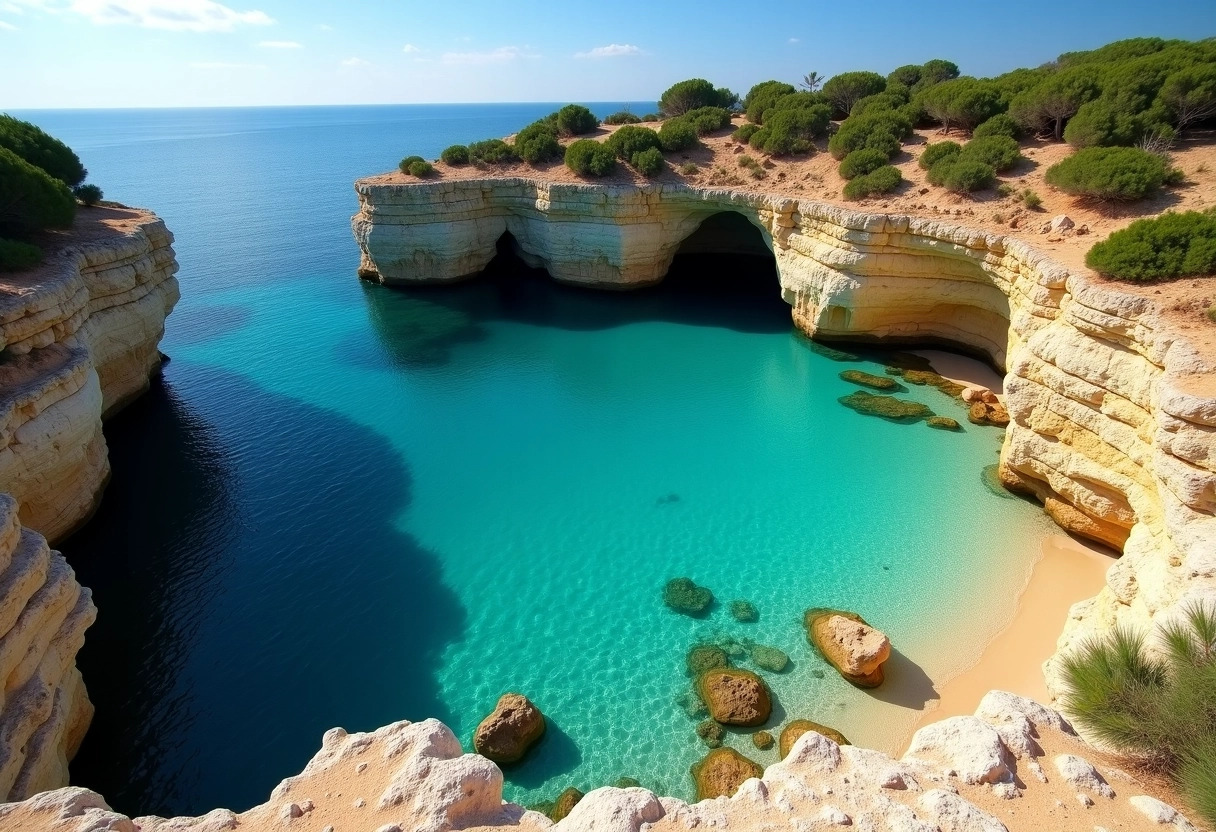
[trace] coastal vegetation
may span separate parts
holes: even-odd
[[[1161,156],[1135,147],[1094,147],[1081,150],[1048,169],[1045,176],[1047,183],[1072,196],[1099,202],[1140,200],[1154,193],[1175,175],[1167,160]]]
[[[1144,634],[1120,627],[1107,639],[1089,641],[1063,659],[1063,673],[1068,689],[1063,708],[1092,737],[1145,765],[1170,774],[1188,802],[1210,824],[1216,824],[1216,612],[1197,603],[1187,608],[1182,619],[1161,627],[1157,652],[1149,652]]]
[[[42,260],[42,251],[35,238],[46,229],[69,229],[74,219],[78,200],[89,206],[97,204],[104,196],[98,186],[84,183],[87,172],[77,155],[65,144],[34,125],[0,113],[0,271],[15,271],[33,267]]]
[[[1167,213],[1158,217],[1139,220],[1093,246],[1087,254],[1086,262],[1089,267],[1107,276],[1130,281],[1145,281],[1216,274],[1216,209],[1202,212]]]

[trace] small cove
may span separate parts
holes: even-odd
[[[878,361],[833,362],[793,330],[773,277],[753,262],[691,260],[660,288],[619,295],[572,289],[516,272],[453,287],[398,291],[358,283],[347,225],[353,177],[384,166],[399,146],[377,136],[333,163],[334,135],[368,135],[336,116],[333,123],[201,138],[95,145],[55,126],[120,198],[158,209],[177,235],[184,293],[163,347],[174,358],[153,392],[106,428],[115,460],[115,481],[96,522],[64,548],[103,610],[80,661],[99,713],[73,775],[129,812],[197,813],[221,804],[243,810],[302,767],[332,724],[363,731],[392,720],[439,716],[465,740],[502,691],[524,691],[550,716],[552,731],[533,757],[507,772],[507,798],[527,803],[552,797],[568,784],[587,790],[627,775],[662,793],[691,796],[687,767],[704,751],[678,701],[688,687],[683,655],[694,643],[744,638],[781,648],[794,660],[790,671],[767,677],[779,701],[773,724],[801,716],[834,725],[860,744],[880,745],[933,694],[932,683],[971,662],[1009,614],[1048,526],[1034,506],[990,494],[978,472],[996,460],[1000,432],[969,426],[959,435],[860,416],[835,401],[856,389],[837,377],[847,367],[883,374]],[[855,608],[893,637],[892,684],[872,695],[850,688],[812,655],[799,620],[809,605]],[[680,617],[661,606],[662,584],[682,574],[712,588],[720,603],[706,620]],[[250,169],[232,201],[205,186],[231,141],[238,159],[279,162]],[[177,191],[148,182],[150,164],[166,177],[191,141],[216,156]],[[933,389],[912,387],[903,395],[963,421],[961,408]],[[725,608],[736,597],[756,604],[760,622],[738,625]],[[766,765],[776,760],[738,733],[727,742]],[[324,169],[302,191],[292,153]],[[427,154],[466,136],[449,131]]]

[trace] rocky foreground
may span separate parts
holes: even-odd
[[[220,809],[196,818],[127,817],[110,811],[101,796],[81,788],[64,788],[0,807],[0,828],[14,832],[216,832],[229,829],[316,832],[446,832],[450,830],[503,830],[571,832],[683,832],[695,829],[769,830],[897,830],[901,832],[1089,832],[1105,830],[1195,829],[1171,806],[1145,794],[1143,786],[1125,772],[1099,762],[1060,715],[1029,700],[995,691],[984,698],[974,716],[948,718],[917,731],[906,754],[897,760],[875,751],[840,745],[815,731],[801,735],[784,761],[745,781],[734,795],[690,804],[637,788],[601,788],[586,794],[556,826],[546,816],[502,801],[503,774],[495,764],[476,754],[464,754],[454,734],[439,721],[399,722],[362,735],[333,729],[325,734],[322,747],[301,774],[283,781],[265,803],[239,814]]]

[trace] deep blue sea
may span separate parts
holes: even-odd
[[[574,785],[586,791],[628,775],[661,792],[690,798],[689,765],[705,752],[683,707],[685,651],[698,642],[744,640],[780,647],[794,659],[789,671],[766,675],[778,701],[770,728],[800,716],[831,724],[862,744],[882,746],[905,729],[942,678],[975,660],[983,643],[1008,618],[1046,527],[1037,508],[987,491],[979,472],[997,459],[1000,432],[968,426],[958,435],[857,415],[836,400],[854,389],[837,377],[848,366],[882,373],[875,361],[833,362],[793,330],[770,265],[682,260],[679,277],[656,289],[618,295],[563,287],[514,270],[457,286],[404,291],[360,283],[350,225],[354,178],[387,170],[408,153],[434,157],[447,144],[504,135],[555,107],[520,105],[18,112],[73,146],[109,199],[156,210],[176,235],[182,293],[161,347],[172,359],[150,393],[106,425],[115,474],[96,520],[62,547],[100,609],[79,661],[98,712],[72,774],[128,814],[197,814],[217,806],[245,810],[305,764],[330,726],[365,731],[397,719],[443,718],[464,741],[503,691],[525,692],[549,717],[550,732],[526,762],[506,770],[507,797],[530,804]],[[871,694],[851,688],[811,654],[800,613],[813,605],[853,608],[890,634],[897,648],[886,686]],[[660,601],[665,581],[685,575],[711,588],[721,603],[701,621],[669,612]],[[962,409],[934,389],[913,388],[905,395],[964,421]],[[749,599],[761,612],[758,624],[737,624],[726,611],[731,599]],[[727,742],[767,766],[777,753],[756,751],[746,733],[730,733]]]

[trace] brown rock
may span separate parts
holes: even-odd
[[[698,681],[699,691],[708,708],[711,718],[722,724],[746,726],[755,726],[764,723],[771,713],[771,697],[766,684],[760,677],[750,671],[728,668],[711,669],[703,674]]]
[[[809,720],[795,720],[787,725],[781,732],[779,740],[779,754],[783,761],[788,754],[797,739],[807,732],[814,731],[834,741],[839,745],[847,745],[851,744],[843,734],[831,728]]]
[[[760,731],[752,734],[752,741],[756,748],[762,750],[766,750],[770,748],[775,744],[775,740],[771,733],[767,731]]]
[[[880,631],[871,627],[858,614],[830,609],[812,609],[805,612],[804,623],[808,640],[833,667],[848,681],[860,687],[872,688],[881,685],[884,678],[882,665],[890,656],[891,646],[888,637]]]
[[[764,774],[761,766],[730,748],[719,748],[709,752],[704,759],[692,766],[690,770],[696,786],[698,800],[712,799],[721,796],[731,797],[746,780],[760,777]]]
[[[561,793],[555,802],[550,814],[551,819],[555,822],[563,820],[584,796],[580,790],[574,787],[569,787]]]
[[[971,404],[968,414],[968,418],[973,424],[1003,427],[1007,426],[1009,422],[1009,415],[1003,404],[978,401]]]
[[[497,763],[509,763],[518,761],[545,732],[545,718],[539,709],[524,696],[514,693],[507,693],[500,698],[493,712],[480,723],[475,732],[473,740],[474,748],[477,753]]]

